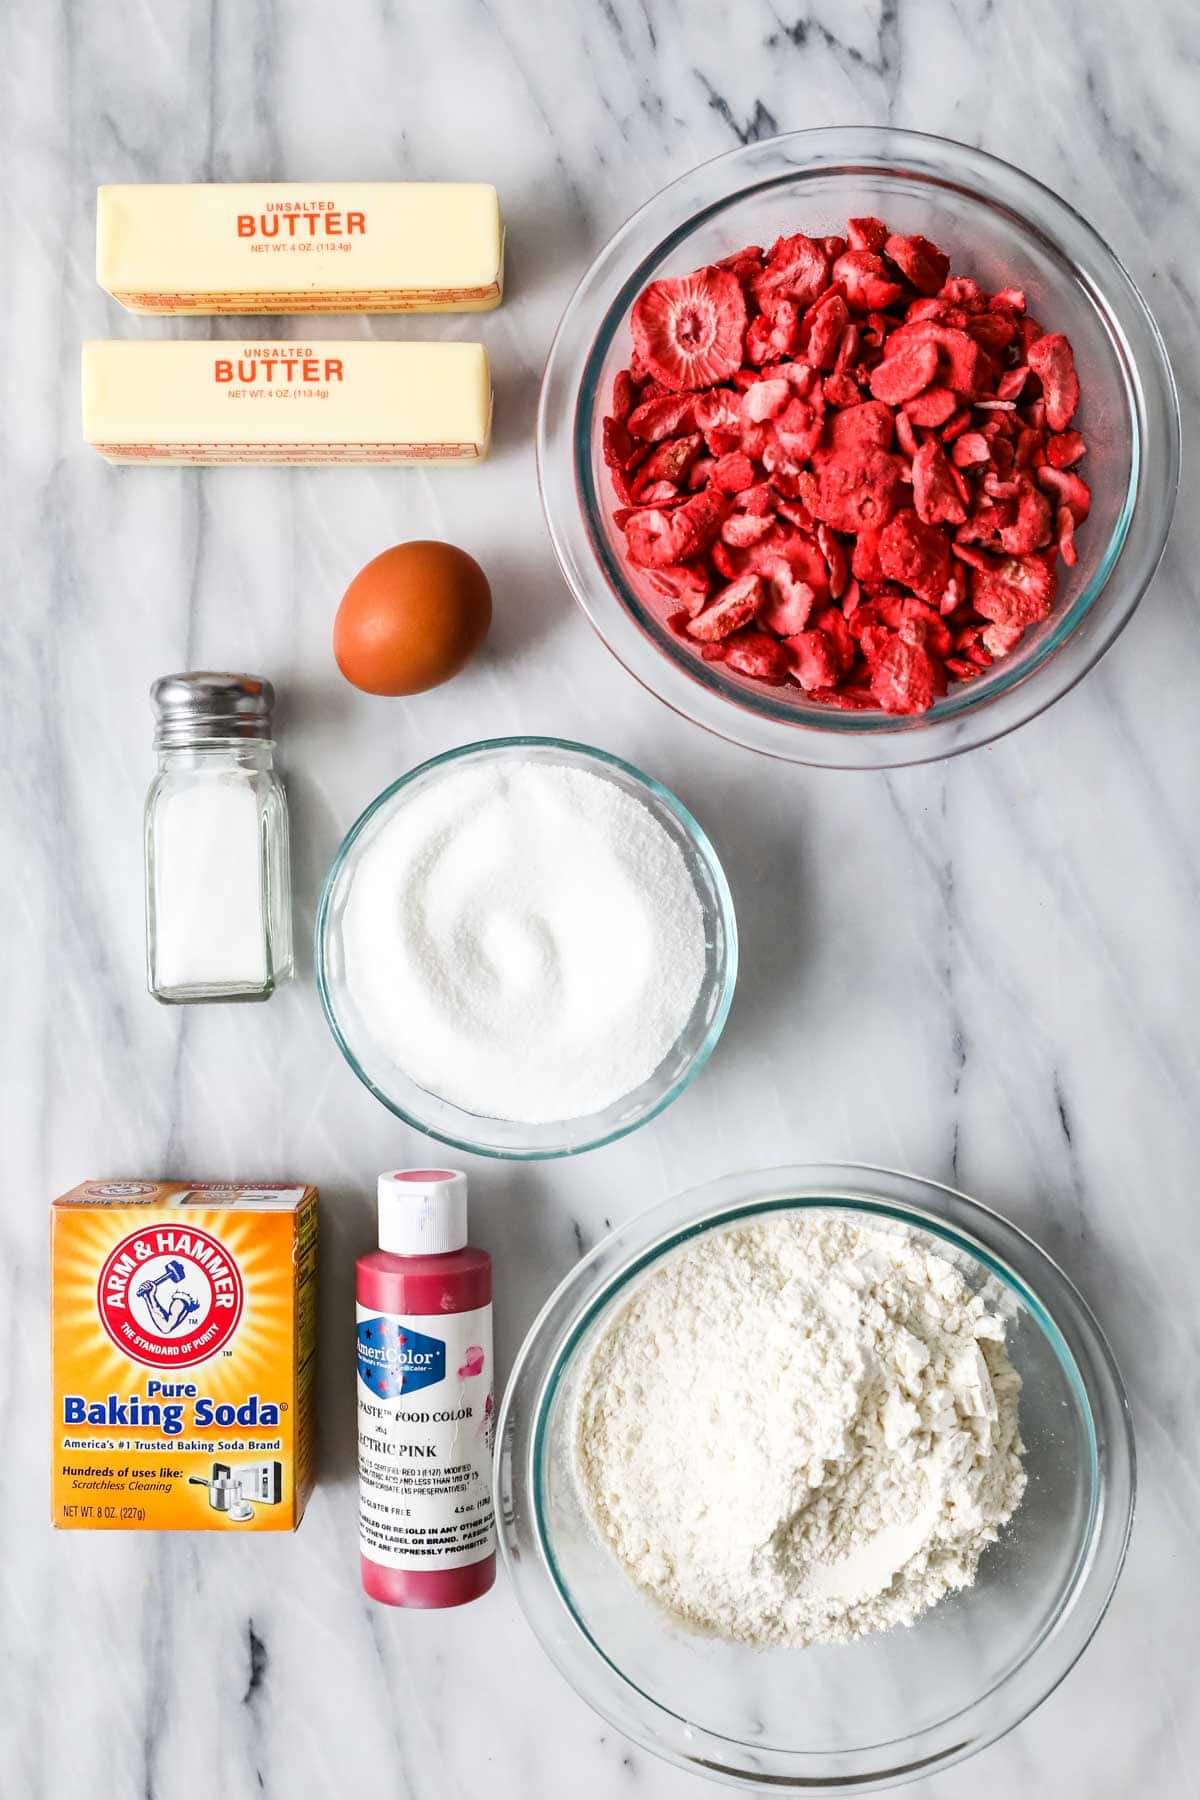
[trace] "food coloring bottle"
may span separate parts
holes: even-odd
[[[370,1597],[395,1606],[443,1609],[483,1595],[494,1583],[496,1558],[492,1486],[493,1421],[492,1268],[490,1255],[467,1244],[467,1179],[461,1172],[429,1168],[381,1175],[378,1186],[379,1248],[358,1259],[356,1288],[361,1576]]]

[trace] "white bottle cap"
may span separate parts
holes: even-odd
[[[381,1175],[378,1182],[378,1232],[380,1249],[404,1256],[447,1253],[464,1247],[468,1240],[467,1211],[467,1179],[464,1173],[445,1169],[420,1169],[392,1172]]]

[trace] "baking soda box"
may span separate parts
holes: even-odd
[[[66,1529],[290,1531],[298,1524],[311,1489],[316,1308],[317,1192],[313,1187],[147,1181],[88,1181],[53,1203],[51,1218],[52,1426],[52,1523]]]

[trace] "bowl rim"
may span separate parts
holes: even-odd
[[[1114,1355],[1090,1307],[1058,1264],[1027,1233],[982,1203],[945,1184],[876,1165],[837,1162],[821,1165],[789,1165],[726,1176],[668,1198],[611,1232],[567,1274],[540,1309],[516,1357],[498,1417],[498,1508],[500,1552],[526,1617],[545,1650],[577,1692],[616,1727],[675,1764],[736,1786],[814,1793],[863,1792],[912,1780],[957,1763],[1012,1730],[1053,1692],[1081,1656],[1108,1609],[1130,1542],[1136,1497],[1136,1455],[1128,1397]],[[942,1239],[999,1278],[1032,1314],[1075,1390],[1087,1431],[1091,1490],[1087,1521],[1055,1612],[1019,1660],[980,1696],[911,1736],[845,1751],[769,1751],[753,1746],[760,1763],[768,1753],[794,1765],[787,1773],[753,1774],[722,1759],[722,1748],[742,1742],[684,1720],[634,1684],[596,1643],[572,1606],[549,1549],[542,1508],[541,1469],[549,1411],[569,1361],[598,1316],[647,1265],[708,1229],[795,1207],[871,1213]],[[582,1686],[565,1645],[588,1645],[590,1677],[599,1663],[617,1679],[617,1694],[636,1693],[654,1721],[642,1726],[592,1682]],[[533,1383],[524,1424],[514,1429],[511,1417],[521,1382]],[[842,1761],[887,1752],[888,1767],[848,1772]],[[663,1739],[663,1720],[684,1726],[687,1749]],[[546,1631],[553,1608],[571,1627],[566,1640]],[[620,1247],[626,1252],[597,1285],[592,1272]],[[530,1545],[519,1542],[520,1500],[528,1508]],[[996,1696],[1024,1686],[1003,1713]],[[1043,1669],[1044,1653],[1057,1644],[1058,1654]],[[840,1764],[836,1772],[816,1770],[821,1761]],[[552,1347],[541,1340],[550,1324],[555,1326]],[[540,1358],[535,1379],[526,1371]]]
[[[452,1148],[498,1160],[544,1161],[582,1154],[615,1142],[648,1123],[682,1095],[703,1070],[724,1030],[736,988],[739,963],[739,939],[734,901],[721,859],[706,832],[683,802],[664,784],[616,754],[573,740],[554,736],[522,734],[474,741],[431,756],[390,783],[363,809],[341,840],[322,885],[314,926],[314,971],[323,1014],[340,1052],[354,1074],[382,1105],[407,1125]],[[468,759],[485,760],[499,753],[525,749],[552,757],[557,751],[595,766],[598,777],[609,780],[614,769],[642,790],[646,805],[671,813],[705,867],[715,893],[721,921],[724,953],[719,969],[720,993],[705,1035],[684,1068],[652,1104],[631,1119],[572,1144],[523,1146],[484,1143],[467,1133],[441,1129],[387,1093],[370,1077],[349,1045],[339,1021],[327,963],[327,934],[338,884],[355,844],[378,814],[406,787],[450,764]],[[515,1125],[471,1114],[438,1096],[432,1096],[463,1120],[478,1118],[480,1124]],[[529,1131],[550,1130],[555,1126],[528,1126]],[[583,1121],[557,1121],[556,1127]]]
[[[644,203],[608,240],[574,290],[557,328],[543,374],[537,425],[538,478],[544,514],[561,570],[586,617],[611,652],[640,683],[675,711],[719,736],[784,760],[834,767],[896,767],[940,758],[989,743],[1044,711],[1083,678],[1118,636],[1148,587],[1165,548],[1178,488],[1181,432],[1178,398],[1167,350],[1145,300],[1120,260],[1084,217],[1040,181],[1000,158],[948,138],[882,126],[832,126],[787,133],[734,149],[685,172]],[[703,218],[754,192],[841,169],[911,177],[948,187],[1014,219],[1062,260],[1087,296],[1115,351],[1132,433],[1127,484],[1119,515],[1093,576],[1059,616],[1031,659],[990,679],[986,690],[965,682],[917,719],[847,712],[772,700],[768,691],[736,687],[668,641],[661,622],[637,595],[603,534],[592,465],[590,427],[600,396],[595,376],[630,304],[663,256]],[[580,307],[618,281],[591,342],[580,322]],[[1130,577],[1120,604],[1095,611],[1119,565]],[[653,247],[637,256],[638,239],[654,235]],[[713,173],[718,172],[720,199],[712,199]]]

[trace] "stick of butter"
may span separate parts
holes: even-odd
[[[487,455],[493,396],[486,351],[477,343],[350,341],[281,342],[108,340],[84,342],[82,354],[82,406],[84,439],[111,462],[186,464],[472,463]]]
[[[133,312],[155,314],[450,311],[487,311],[499,305],[502,291],[504,237],[496,189],[481,183],[345,183],[109,185],[97,189],[97,280],[112,296]]]

